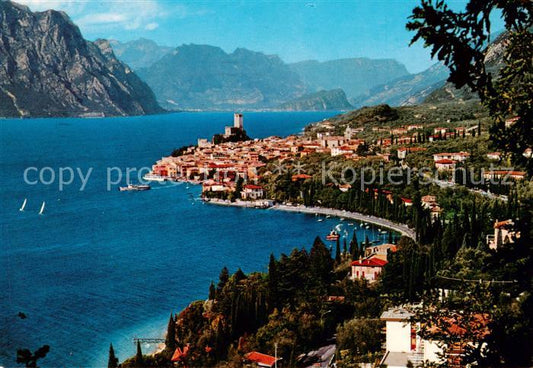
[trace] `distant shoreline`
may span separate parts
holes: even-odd
[[[280,211],[331,216],[352,219],[361,222],[366,222],[392,230],[412,239],[416,241],[416,235],[415,231],[404,224],[399,224],[386,219],[374,216],[365,215],[361,213],[322,207],[291,206],[282,204],[276,204],[268,207],[261,205],[265,201],[260,201],[256,203],[248,201],[228,202],[230,201],[214,200],[206,200],[203,202],[217,205],[237,207],[276,210]]]

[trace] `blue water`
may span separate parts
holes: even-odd
[[[210,280],[217,280],[220,269],[226,265],[232,272],[241,266],[245,272],[265,270],[270,252],[278,255],[297,247],[309,247],[316,235],[323,236],[340,221],[332,218],[319,223],[314,216],[266,210],[229,208],[203,204],[197,200],[201,188],[158,184],[149,192],[121,193],[115,189],[107,191],[107,167],[136,168],[148,166],[174,148],[187,144],[194,144],[199,137],[210,137],[232,121],[232,113],[182,113],[157,116],[101,119],[60,119],[0,120],[0,223],[1,229],[0,264],[0,366],[14,367],[16,348],[36,349],[45,344],[52,346],[49,355],[39,363],[41,367],[107,367],[107,350],[111,341],[121,361],[134,353],[133,337],[162,337],[169,314],[180,310],[193,300],[206,297]],[[245,127],[251,137],[296,134],[308,123],[332,116],[333,112],[317,113],[245,113]],[[23,172],[28,167],[50,167],[57,176],[61,167],[79,168],[85,176],[89,168],[93,168],[85,190],[80,192],[81,180],[77,178],[61,192],[57,183],[29,185],[23,181]],[[24,197],[28,199],[26,211],[18,212]],[[44,215],[37,215],[43,200],[47,203]],[[24,312],[28,319],[17,318],[17,312]],[[38,174],[32,172],[28,179],[35,180]],[[43,178],[47,181],[50,177],[49,170]],[[360,230],[359,238],[364,239],[364,232]],[[373,230],[366,230],[372,239]],[[144,346],[146,352],[154,346]]]

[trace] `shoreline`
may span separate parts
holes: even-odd
[[[224,206],[247,208],[263,209],[302,213],[307,214],[332,216],[340,218],[346,218],[355,220],[361,222],[366,222],[392,230],[412,239],[416,241],[416,235],[415,231],[404,224],[399,224],[386,219],[374,216],[365,215],[361,213],[322,207],[306,207],[302,205],[298,206],[292,206],[281,204],[268,204],[272,200],[260,200],[255,202],[251,201],[243,201],[239,200],[235,202],[213,199],[203,199],[204,203],[213,204]]]
[[[336,217],[352,219],[361,222],[365,222],[380,226],[399,233],[416,241],[416,234],[414,230],[403,224],[398,224],[386,219],[374,216],[365,215],[361,213],[322,207],[308,207],[302,206],[297,207],[280,204],[271,207],[269,209],[290,212],[295,212],[309,214],[327,215]]]

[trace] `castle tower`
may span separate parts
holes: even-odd
[[[243,115],[240,113],[234,113],[234,128],[241,129],[242,131],[243,127]]]

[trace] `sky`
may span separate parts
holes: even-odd
[[[220,47],[229,53],[240,47],[280,56],[286,63],[312,59],[322,61],[344,58],[361,57],[376,59],[391,58],[403,63],[411,74],[422,71],[436,62],[430,59],[430,52],[420,42],[408,47],[413,34],[404,28],[413,7],[419,4],[419,0],[302,0],[238,1],[222,0],[200,1],[154,0],[14,0],[29,6],[34,11],[53,9],[66,11],[80,29],[86,39],[93,40],[99,38],[114,39],[124,42],[134,40],[141,37],[153,40],[162,45],[175,47],[184,44],[207,44]],[[463,9],[468,0],[448,0],[449,5],[456,10]],[[503,22],[494,20],[493,31],[503,28]]]

